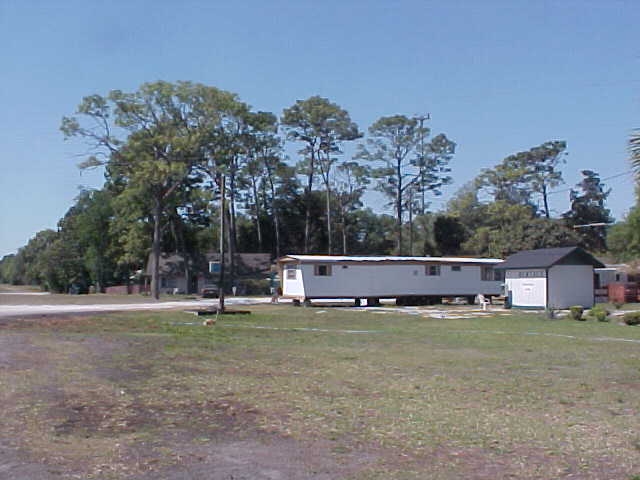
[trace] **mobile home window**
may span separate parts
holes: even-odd
[[[440,276],[440,265],[429,265],[425,266],[425,274],[428,276]]]
[[[331,266],[329,265],[315,265],[314,268],[314,272],[315,276],[331,276]]]
[[[286,276],[287,280],[295,280],[296,278],[296,269],[290,267],[286,269]]]
[[[454,272],[460,272],[461,270],[461,266],[457,265],[453,266],[451,266],[451,270]]]
[[[481,280],[484,281],[494,281],[495,279],[495,273],[493,267],[484,266],[482,267],[481,276]]]

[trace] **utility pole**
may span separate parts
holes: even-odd
[[[414,238],[413,215],[413,196],[414,186],[410,184],[409,189],[409,200],[408,205],[409,215],[410,237],[409,235],[410,243],[410,255],[413,256],[414,254]]]
[[[219,243],[220,257],[220,269],[218,291],[218,313],[224,313],[225,305],[224,277],[225,271],[225,232],[226,228],[225,223],[226,206],[225,175],[224,173],[219,173],[218,175],[221,199],[220,206],[220,232],[219,237],[220,245]]]
[[[421,201],[421,214],[424,215],[426,207],[425,206],[424,176],[425,161],[424,140],[424,120],[430,120],[430,113],[424,114],[415,116],[419,123],[420,127],[420,179]]]

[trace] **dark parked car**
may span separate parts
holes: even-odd
[[[218,287],[214,285],[206,285],[202,288],[201,292],[201,296],[204,298],[218,298]]]

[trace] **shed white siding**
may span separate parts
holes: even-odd
[[[549,297],[549,308],[569,308],[570,306],[579,305],[588,308],[592,307],[594,303],[594,278],[593,267],[590,265],[555,265],[549,269],[548,279]]]
[[[499,268],[505,270],[505,285],[510,294],[511,305],[515,307],[562,308],[567,308],[574,305],[580,305],[584,307],[592,307],[594,302],[594,267],[601,268],[605,265],[580,247],[556,247],[552,248],[522,251],[509,256]]]
[[[506,271],[505,286],[507,291],[510,296],[512,306],[524,308],[545,308],[547,295],[547,281],[545,269],[517,269]]]
[[[593,269],[592,265],[555,265],[548,269],[513,269],[506,272],[505,286],[510,296],[512,306],[523,308],[550,308],[563,309],[576,305],[587,307],[593,306],[594,300]]]

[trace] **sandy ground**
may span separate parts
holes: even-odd
[[[175,301],[164,300],[156,301],[136,299],[139,303],[130,303],[130,297],[112,297],[101,299],[99,303],[91,303],[91,297],[79,298],[86,303],[72,303],[80,300],[75,296],[51,296],[55,301],[47,302],[47,297],[39,297],[34,301],[33,294],[25,293],[0,294],[0,318],[43,315],[51,315],[129,311],[185,310],[193,309],[216,308],[218,299],[186,299]],[[379,307],[353,307],[353,301],[341,299],[328,299],[321,302],[316,302],[316,306],[323,306],[330,305],[334,307],[345,308],[356,311],[367,311],[379,314],[391,314],[400,312],[411,315],[419,315],[434,318],[468,318],[499,314],[509,315],[508,311],[500,307],[493,307],[488,311],[483,311],[473,306],[464,306],[460,308],[412,307],[383,306]],[[271,303],[271,297],[226,297],[225,305],[232,306],[267,304]],[[281,300],[280,303],[290,303],[290,300]]]
[[[98,303],[76,304],[70,303],[66,304],[52,303],[33,304],[29,300],[31,296],[22,294],[3,294],[0,300],[0,317],[30,316],[37,315],[66,314],[124,311],[149,311],[158,310],[197,309],[217,306],[217,299],[168,301],[161,301],[157,302],[149,300],[141,303],[130,303],[129,297],[121,297],[120,303]],[[261,304],[270,302],[270,297],[229,297],[224,301],[228,306]]]
[[[27,290],[23,291],[14,288],[8,291],[0,291],[0,318],[45,315],[56,315],[126,311],[146,311],[179,310],[214,308],[218,303],[218,299],[204,299],[192,297],[165,297],[158,301],[153,301],[147,297],[137,296],[97,295],[55,295]],[[354,307],[353,299],[324,299],[320,301],[314,301],[313,306],[318,307],[329,306],[347,308],[356,311],[368,311],[383,315],[400,312],[411,315],[418,315],[434,318],[468,318],[499,314],[509,315],[509,311],[497,306],[491,306],[488,311],[482,311],[478,306],[442,307],[396,307],[394,300],[383,300],[383,305],[378,307]],[[267,304],[271,302],[271,297],[238,297],[228,296],[225,300],[226,305],[233,306]],[[291,303],[291,300],[281,299],[279,303]]]

